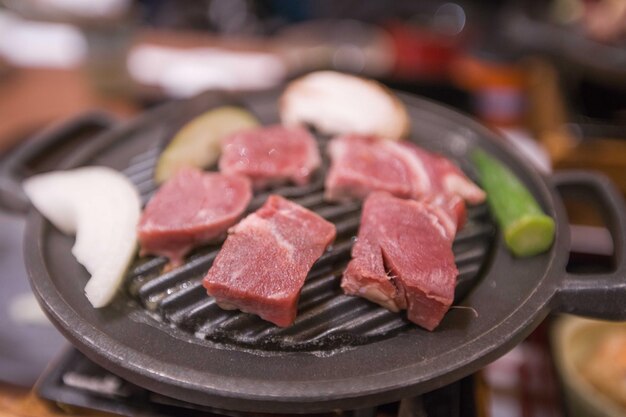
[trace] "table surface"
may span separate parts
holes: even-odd
[[[0,155],[4,151],[35,132],[52,123],[68,119],[90,109],[102,109],[120,117],[128,117],[139,111],[138,106],[125,100],[117,98],[108,98],[99,96],[89,84],[86,74],[80,69],[63,70],[49,69],[20,68],[10,70],[0,80],[0,149]]]

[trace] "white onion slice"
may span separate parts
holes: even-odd
[[[306,124],[314,126],[319,132],[332,135],[353,133],[378,136],[386,139],[397,140],[406,136],[410,129],[410,121],[404,104],[391,92],[375,81],[332,71],[321,71],[308,74],[289,83],[280,99],[280,119],[285,125]]]
[[[23,182],[24,191],[38,211],[65,234],[76,234],[76,240],[71,252],[92,276],[85,287],[86,296],[94,307],[99,308],[108,304],[113,298],[122,281],[126,270],[135,253],[137,242],[136,228],[141,210],[141,201],[135,186],[122,174],[110,168],[104,167],[86,167],[68,171],[59,171],[34,176]]]

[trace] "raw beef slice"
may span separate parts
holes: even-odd
[[[330,201],[343,201],[353,199],[363,199],[371,192],[376,190],[385,191],[399,197],[410,198],[412,194],[412,172],[402,159],[398,157],[396,147],[387,145],[392,141],[382,141],[373,137],[368,137],[351,134],[338,137],[330,141],[327,148],[331,159],[331,165],[325,181],[325,198]]]
[[[222,155],[219,162],[220,171],[227,174],[238,174],[246,176],[252,181],[254,187],[258,189],[287,182],[291,182],[300,185],[307,184],[312,174],[320,165],[320,157],[316,141],[307,130],[301,127],[286,127],[279,125],[265,127],[261,127],[238,132],[226,138],[222,144]]]
[[[184,257],[193,247],[214,241],[224,236],[229,227],[235,224],[247,207],[252,197],[251,185],[248,179],[241,176],[225,175],[217,173],[206,173],[194,168],[182,168],[176,175],[162,186],[148,203],[143,213],[138,226],[138,233],[142,255],[149,254],[164,256],[170,259],[172,266],[180,265]]]
[[[440,322],[452,303],[458,271],[455,264],[452,249],[456,219],[445,210],[424,202],[400,199],[383,192],[373,192],[365,201],[357,240],[352,251],[352,258],[343,274],[341,286],[346,294],[364,297],[394,312],[406,309],[409,320],[429,330],[433,330]]]
[[[434,194],[456,195],[471,203],[479,203],[485,200],[485,193],[465,176],[459,168],[446,158],[424,150],[409,141],[394,141],[356,135],[344,135],[331,140],[327,148],[331,159],[331,166],[325,182],[325,198],[330,201],[341,201],[353,199],[364,199],[371,191],[386,191],[397,197],[419,199]]]
[[[299,295],[307,275],[314,262],[322,255],[329,244],[334,240],[336,233],[335,226],[309,210],[277,195],[271,195],[262,207],[229,230],[229,235],[203,282],[208,294],[213,296],[219,306],[225,309],[237,309],[254,314],[281,327],[289,326],[295,320]]]
[[[412,142],[406,141],[395,142],[405,150],[404,154],[408,163],[415,167],[416,170],[421,170],[428,179],[428,186],[423,188],[419,187],[415,187],[413,197],[415,198],[432,194],[438,194],[455,195],[472,204],[477,204],[482,203],[486,197],[486,193],[475,184],[453,163],[448,159],[438,154],[426,151]],[[419,164],[422,168],[417,168]]]

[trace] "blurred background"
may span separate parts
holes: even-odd
[[[293,78],[313,70],[330,69],[375,78],[392,88],[425,96],[472,115],[499,132],[545,174],[563,167],[602,170],[626,193],[626,0],[423,1],[291,0],[0,0],[0,158],[6,157],[38,132],[97,108],[123,121],[164,102],[183,99],[208,90],[244,92],[275,88]],[[475,376],[472,392],[480,415],[509,416],[591,415],[587,408],[604,410],[600,415],[626,415],[626,369],[626,327],[551,317],[526,342]],[[60,410],[32,393],[31,388],[49,362],[64,349],[65,341],[47,322],[30,295],[21,258],[23,218],[0,211],[0,277],[2,281],[0,325],[0,406],[17,415],[55,415]],[[573,253],[570,263],[571,270],[587,270],[605,267],[613,247],[598,213],[578,201],[567,204],[572,222]],[[587,331],[596,343],[571,357],[569,345],[580,346]],[[588,398],[591,404],[572,403],[572,398]],[[64,408],[73,413],[90,413]]]

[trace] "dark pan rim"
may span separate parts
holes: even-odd
[[[483,138],[480,145],[504,155],[522,169],[538,191],[540,198],[557,221],[556,239],[551,251],[544,256],[548,259],[543,275],[531,278],[536,282],[535,290],[495,326],[442,356],[436,357],[439,367],[429,366],[426,373],[423,360],[402,367],[360,377],[308,381],[257,380],[206,374],[167,363],[154,367],[154,358],[148,354],[135,350],[112,338],[83,319],[55,288],[46,268],[43,253],[43,239],[46,221],[33,209],[28,215],[25,245],[28,271],[34,291],[45,312],[63,333],[89,358],[129,380],[160,393],[202,404],[244,411],[280,411],[285,412],[312,411],[325,411],[337,408],[358,408],[391,401],[430,390],[458,379],[480,368],[506,352],[524,338],[547,314],[559,280],[563,274],[569,247],[569,236],[566,231],[567,221],[563,207],[550,184],[518,157],[516,151],[500,141],[497,135],[471,119],[437,104],[402,94],[401,98],[411,104],[414,100],[434,113],[470,130]],[[77,165],[102,144],[116,141],[117,132],[140,127],[147,118],[142,118],[103,135],[66,160],[66,167]],[[494,260],[508,255],[498,236]],[[372,344],[383,348],[388,341]]]

